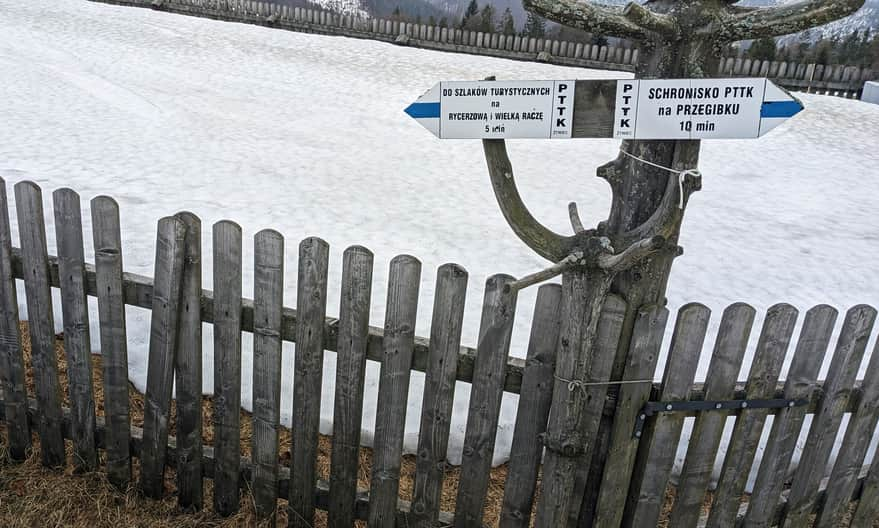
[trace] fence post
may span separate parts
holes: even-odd
[[[464,528],[482,525],[484,504],[489,481],[503,391],[503,372],[507,359],[516,306],[517,291],[508,287],[509,283],[515,280],[512,276],[499,274],[490,277],[486,282],[484,300],[477,347],[477,354],[472,381],[460,476],[456,502],[455,528]]]
[[[283,304],[284,262],[284,237],[275,230],[262,230],[254,238],[253,386],[252,443],[252,485],[254,504],[258,516],[262,518],[271,517],[274,525],[277,498],[278,464],[282,354],[281,327]]]
[[[501,514],[502,526],[513,528],[525,528],[529,526],[542,450],[540,439],[545,430],[552,396],[553,378],[560,325],[561,287],[556,284],[545,284],[539,288],[533,316],[525,368],[517,411]],[[613,319],[621,323],[623,318]]]
[[[77,471],[93,471],[97,464],[97,449],[95,445],[95,432],[96,420],[92,378],[91,347],[85,281],[85,264],[80,199],[78,194],[68,187],[53,192],[56,239],[63,322],[64,349],[67,360],[69,398],[71,405],[71,428],[74,451],[73,462]]]
[[[242,242],[241,228],[232,221],[220,221],[213,225],[213,272],[214,306],[213,340],[214,344],[214,406],[213,410],[215,467],[214,472],[214,509],[219,515],[228,516],[239,510],[240,429],[241,357]]]
[[[38,427],[43,465],[51,467],[63,466],[66,462],[64,439],[62,432],[62,417],[55,348],[55,336],[44,218],[43,213],[42,194],[40,188],[32,182],[24,181],[15,185],[16,206],[22,253],[22,266],[28,278],[25,282],[29,331],[31,339],[32,365],[35,379],[37,407],[39,412]]]
[[[99,196],[91,200],[92,227],[95,252],[95,270],[99,319],[101,357],[104,391],[104,412],[107,435],[106,447],[108,480],[120,489],[125,489],[131,478],[131,464],[129,448],[130,434],[127,340],[126,336],[125,307],[122,282],[123,264],[118,204],[111,197]]]
[[[354,526],[355,508],[364,389],[365,366],[367,354],[373,271],[373,255],[368,249],[354,245],[344,251],[338,338],[337,364],[332,447],[328,525],[341,528]]]
[[[408,255],[400,255],[391,260],[388,290],[377,407],[381,411],[376,415],[375,435],[371,481],[368,526],[376,528],[393,528],[396,524],[396,511],[404,430],[417,309],[421,264],[417,259]]]
[[[27,393],[25,383],[25,373],[19,328],[18,300],[12,266],[12,245],[6,186],[6,182],[0,177],[0,304],[0,361],[0,377],[5,409],[5,423],[7,428],[9,457],[14,461],[24,461],[27,457],[28,451],[31,447],[31,435],[27,417]]]
[[[185,509],[201,510],[203,503],[202,459],[202,395],[203,391],[202,374],[202,333],[201,306],[202,284],[201,245],[201,222],[197,216],[186,211],[174,215],[185,224],[187,229],[181,290],[181,311],[178,334],[178,351],[175,364],[177,427],[177,467],[178,504]]]
[[[447,264],[440,267],[437,274],[435,299],[433,308],[428,363],[426,368],[417,454],[415,485],[410,519],[416,528],[430,528],[437,525],[438,518],[453,406],[458,355],[460,347],[468,274],[462,267],[454,264]]]
[[[321,385],[323,372],[324,328],[326,304],[328,257],[329,245],[319,238],[307,238],[300,243],[297,291],[297,318],[293,400],[293,423],[297,425],[293,430],[292,438],[293,444],[292,462],[288,509],[290,527],[309,528],[314,524],[316,468],[316,461],[320,414]]]
[[[152,498],[161,498],[164,491],[164,474],[167,446],[174,364],[176,355],[182,273],[184,264],[186,227],[178,218],[164,217],[158,221],[151,318],[148,368],[144,410],[143,444],[141,454],[141,487],[145,495]]]

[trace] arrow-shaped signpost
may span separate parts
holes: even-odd
[[[718,139],[755,138],[765,134],[802,110],[802,104],[787,92],[765,78],[735,78],[728,79],[596,80],[501,81],[455,81],[438,83],[405,109],[406,113],[439,138],[446,139],[511,139],[515,138],[552,139],[587,138],[647,139]]]

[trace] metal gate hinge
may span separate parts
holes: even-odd
[[[764,399],[742,400],[710,401],[681,401],[659,402],[647,402],[636,418],[633,436],[637,438],[641,437],[647,418],[659,413],[668,412],[713,411],[736,411],[747,409],[790,408],[808,405],[810,401],[807,397],[802,399]]]

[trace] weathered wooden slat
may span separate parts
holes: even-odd
[[[104,396],[104,413],[108,436],[106,462],[108,478],[118,488],[125,489],[131,479],[131,461],[129,453],[130,420],[129,413],[127,336],[122,280],[123,264],[119,210],[115,200],[107,196],[99,196],[91,200],[92,229],[95,252],[95,273],[96,279]]]
[[[19,323],[18,300],[15,281],[13,276],[11,234],[6,186],[6,182],[0,177],[0,382],[4,399],[7,435],[7,448],[10,459],[14,461],[22,461],[26,459],[31,445],[31,436],[27,416],[27,397]]]
[[[698,520],[728,413],[720,411],[708,411],[697,416],[691,436],[670,519],[670,526],[694,526]],[[756,311],[752,307],[742,303],[737,303],[728,307],[723,314],[705,383],[707,400],[728,400],[732,395],[736,378],[747,346]]]
[[[50,467],[63,466],[66,461],[64,442],[61,430],[61,406],[55,347],[54,319],[51,296],[45,227],[41,190],[36,184],[26,181],[14,185],[20,239],[22,247],[21,256],[27,302],[28,322],[31,344],[31,353],[37,401],[40,411],[39,432],[42,464]]]
[[[158,221],[156,252],[154,272],[156,279],[152,305],[147,383],[145,394],[143,444],[141,459],[141,489],[148,497],[161,498],[164,491],[164,474],[173,379],[173,370],[177,346],[177,333],[180,309],[182,274],[184,262],[186,227],[178,218],[166,217]]]
[[[384,350],[384,357],[382,361],[377,402],[378,413],[376,419],[370,492],[369,526],[376,528],[391,528],[395,527],[403,439],[411,365],[421,268],[420,262],[412,256],[402,255],[391,260],[386,308]]]
[[[316,462],[322,378],[323,373],[324,329],[326,305],[328,257],[329,245],[319,238],[308,238],[300,242],[297,291],[297,314],[296,343],[294,373],[293,416],[292,423],[296,424],[292,433],[293,450],[292,457],[292,479],[289,492],[288,513],[290,527],[309,528],[314,524],[314,500],[313,491],[316,479]]]
[[[541,435],[545,432],[552,395],[553,379],[560,327],[561,286],[554,284],[545,284],[539,288],[533,316],[527,355],[527,364],[523,380],[523,390],[519,400],[501,512],[501,525],[512,528],[524,528],[529,527],[542,451]]]
[[[668,315],[668,309],[658,306],[640,308],[636,318],[630,348],[622,377],[623,381],[637,382],[621,385],[612,427],[609,446],[598,498],[596,515],[593,521],[594,526],[619,526],[622,519],[640,438],[633,436],[633,426],[644,405],[649,399],[653,376],[656,368]],[[647,383],[637,383],[638,380],[647,380]]]
[[[641,439],[629,491],[622,525],[637,527],[656,526],[665,496],[665,490],[672,468],[685,417],[679,413],[661,413],[647,423]],[[694,303],[682,306],[678,312],[663,376],[661,388],[657,401],[686,401],[697,368],[705,337],[711,312],[706,306]]]
[[[354,245],[344,251],[342,277],[336,381],[334,408],[330,486],[330,500],[328,525],[343,528],[354,525],[362,417],[366,355],[372,286],[373,264],[373,254],[368,249]]]
[[[792,482],[783,526],[792,528],[806,525],[811,512],[817,490],[823,477],[844,412],[845,404],[855,380],[876,316],[876,310],[870,306],[860,305],[852,308],[847,312],[825,383],[821,406],[813,418],[808,437]]]
[[[273,525],[277,506],[277,476],[279,443],[282,343],[280,337],[281,313],[283,305],[284,263],[284,237],[275,230],[263,230],[256,234],[254,241],[254,307],[253,364],[252,463],[253,467],[252,494],[258,518],[271,518]]]
[[[506,286],[515,278],[501,274],[490,276],[486,283],[477,349],[477,361],[471,390],[456,503],[455,526],[460,528],[482,525],[484,503],[489,481],[503,390],[501,373],[507,358],[515,315],[517,291]]]
[[[720,477],[715,492],[707,524],[711,528],[719,528],[728,526],[735,521],[768,413],[766,409],[743,409],[737,417],[731,439],[727,449]],[[798,312],[793,306],[778,303],[768,310],[750,369],[746,392],[748,399],[768,399],[772,397],[795,326]]]
[[[86,294],[84,286],[84,251],[80,199],[78,194],[68,187],[53,192],[54,212],[61,292],[64,346],[67,363],[69,396],[73,418],[73,467],[79,471],[93,471],[97,464],[97,451],[94,445],[95,407],[92,374],[90,333]]]
[[[240,226],[230,221],[220,221],[213,225],[213,278],[215,310],[215,321],[213,326],[214,348],[214,403],[213,414],[216,467],[214,479],[214,509],[219,515],[228,516],[239,510],[239,490],[238,481],[240,454],[240,404],[241,382],[241,327],[240,323],[242,280],[242,235]]]
[[[851,524],[851,528],[871,528],[874,522],[879,516],[879,457],[875,456],[870,468],[864,480],[860,500],[852,518]]]
[[[844,516],[848,510],[849,500],[857,484],[858,478],[879,417],[879,343],[873,350],[862,385],[864,392],[858,410],[851,416],[829,480],[832,485],[828,486],[823,506],[815,524],[815,528],[832,528],[844,525]]]
[[[805,407],[782,408],[775,416],[757,475],[745,518],[745,524],[750,527],[768,528],[773,521],[775,507],[779,501],[787,472],[806,413]],[[828,305],[819,305],[809,310],[806,314],[794,355],[785,383],[783,397],[794,400],[809,397],[815,388],[817,376],[829,343],[838,312]]]
[[[202,267],[201,220],[190,212],[181,212],[176,215],[187,227],[181,290],[180,321],[175,367],[177,420],[176,425],[178,457],[177,471],[178,503],[182,508],[189,510],[200,510],[203,505],[203,484],[201,463],[202,437],[202,395],[203,391],[202,328],[199,305],[202,288]]]
[[[424,386],[416,465],[416,474],[412,513],[409,520],[412,525],[419,528],[432,528],[438,521],[443,478],[446,461],[455,387],[455,373],[461,338],[468,277],[466,270],[456,264],[445,264],[438,269],[431,327],[430,352]]]

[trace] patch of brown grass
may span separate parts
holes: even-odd
[[[193,513],[184,512],[176,506],[176,475],[172,468],[167,468],[165,477],[166,497],[159,501],[145,498],[138,493],[135,485],[124,491],[117,490],[108,482],[102,469],[89,474],[74,474],[70,464],[62,471],[43,468],[39,462],[39,439],[34,434],[34,454],[22,464],[3,463],[0,473],[0,527],[47,526],[86,526],[90,528],[130,526],[149,528],[200,526],[217,527],[257,526],[250,494],[246,490],[242,492],[241,511],[230,518],[222,518],[210,512],[212,485],[210,478],[205,480],[205,510]],[[484,522],[490,526],[497,526],[507,470],[504,465],[493,469],[486,504]],[[442,510],[454,511],[460,469],[450,466],[445,473],[442,495]],[[414,456],[408,455],[402,459],[399,498],[412,501],[416,462]],[[57,336],[55,349],[58,360],[58,376],[64,405],[69,407],[67,369],[62,336]],[[319,477],[328,480],[331,460],[331,437],[321,435],[319,439],[317,469]],[[97,414],[104,415],[101,357],[96,355],[92,357],[93,386]],[[143,425],[144,397],[129,384],[129,400],[131,424],[139,427]],[[357,486],[368,489],[372,464],[372,449],[360,448]],[[27,369],[26,383],[29,396],[34,397],[34,380],[31,365],[30,342],[26,323],[21,323],[22,345]],[[204,396],[202,404],[203,414],[203,441],[206,446],[213,444],[212,399]],[[241,410],[241,455],[249,457],[251,449],[252,425],[250,414]],[[279,464],[290,466],[291,431],[287,428],[281,427]],[[279,499],[278,517],[279,525],[286,524],[286,500]],[[176,411],[172,405],[169,434],[176,435]],[[326,513],[318,510],[315,527],[326,526]],[[133,459],[133,477],[135,482],[139,473],[138,460]],[[72,456],[71,443],[67,441],[68,459]]]

